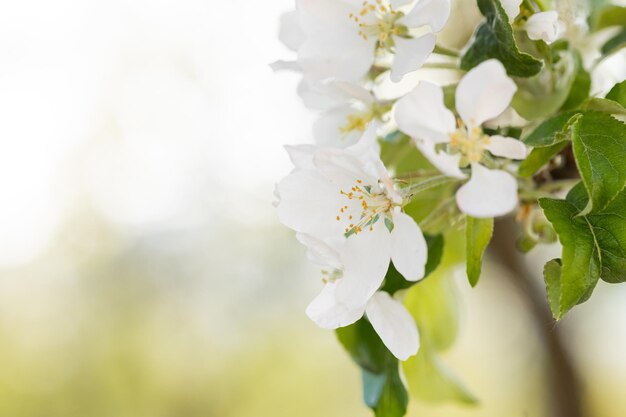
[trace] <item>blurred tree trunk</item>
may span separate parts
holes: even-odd
[[[538,333],[545,349],[546,359],[548,411],[548,415],[552,417],[583,417],[583,412],[581,398],[581,388],[577,373],[569,351],[562,338],[562,331],[555,322],[550,311],[544,287],[530,273],[523,260],[523,256],[515,246],[515,237],[521,234],[518,226],[513,218],[507,217],[497,222],[492,242],[490,246],[490,253],[510,272],[509,276],[513,283],[519,290],[531,314]]]

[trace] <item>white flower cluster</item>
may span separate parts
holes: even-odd
[[[380,100],[374,92],[377,77],[385,72],[392,82],[400,82],[406,74],[421,68],[435,50],[437,33],[444,28],[450,13],[450,0],[296,0],[296,10],[283,16],[280,39],[298,55],[296,61],[275,63],[275,68],[296,69],[304,76],[298,90],[306,105],[322,113],[314,127],[315,145],[289,146],[287,150],[295,167],[277,186],[277,210],[280,221],[297,232],[297,239],[307,247],[309,259],[323,268],[324,290],[307,308],[307,315],[323,328],[334,329],[352,324],[365,314],[384,343],[397,358],[405,360],[419,350],[419,336],[414,320],[400,301],[381,290],[390,262],[405,279],[416,282],[424,277],[428,246],[419,226],[403,209],[413,196],[409,188],[401,187],[381,161],[377,135],[390,126],[412,138],[414,144],[441,174],[457,180],[456,202],[460,211],[473,217],[486,218],[504,215],[514,210],[518,203],[517,182],[512,161],[526,158],[526,147],[517,139],[487,133],[482,125],[502,114],[509,106],[517,87],[498,60],[488,60],[466,73],[458,83],[455,99],[456,115],[445,106],[442,87],[423,80],[410,93],[392,100]],[[558,31],[555,14],[537,14],[527,21],[526,28],[531,39],[555,40]],[[511,17],[519,11],[520,0],[502,2]]]

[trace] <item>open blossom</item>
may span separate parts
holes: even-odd
[[[377,54],[393,53],[393,61],[391,69],[391,80],[398,82],[406,73],[419,69],[434,49],[435,43],[435,33],[441,30],[448,18],[450,10],[449,0],[419,0],[414,4],[409,0],[296,0],[299,22],[299,29],[304,35],[304,40],[298,48],[298,63],[306,75],[316,80],[330,78],[355,82],[361,80],[374,64]],[[284,36],[289,39],[297,36]]]
[[[482,63],[467,73],[458,85],[456,92],[456,108],[461,119],[456,121],[453,113],[445,107],[441,87],[423,81],[410,93],[398,101],[395,110],[395,118],[400,130],[414,138],[419,149],[438,169],[448,176],[463,179],[467,176],[460,168],[471,166],[471,179],[457,191],[456,198],[459,208],[466,214],[480,218],[494,217],[507,214],[517,206],[517,182],[511,174],[501,169],[495,169],[496,161],[493,157],[513,159],[525,159],[527,151],[524,144],[517,139],[496,135],[490,136],[483,131],[481,124],[498,116],[508,107],[517,88],[514,82],[508,77],[502,64],[496,60],[490,60]]]
[[[385,114],[391,109],[391,104],[379,101],[368,89],[352,83],[331,80],[309,84],[305,78],[300,85],[299,93],[308,107],[321,112],[313,127],[314,139],[319,146],[344,148],[354,144],[362,137],[371,123],[382,119]]]
[[[337,287],[343,278],[343,267],[340,254],[345,240],[337,239],[325,242],[306,234],[297,234],[298,240],[307,247],[307,253],[310,260],[322,267],[324,286],[321,292],[307,307],[306,313],[318,326],[328,329],[334,329],[352,324],[365,314],[385,345],[399,360],[404,360],[417,353],[419,346],[419,337],[416,325],[413,319],[402,303],[392,298],[387,292],[377,291],[362,305],[351,307],[339,301],[336,296]]]
[[[395,188],[392,180],[372,145],[375,139],[373,126],[358,144],[344,149],[305,147],[298,146],[288,148],[296,169],[278,184],[277,189],[280,199],[277,210],[280,221],[297,232],[312,236],[323,241],[339,239],[342,243],[340,254],[342,269],[342,278],[336,285],[335,296],[339,302],[351,308],[362,307],[379,288],[384,279],[391,259],[398,271],[408,280],[415,281],[423,278],[427,254],[427,246],[420,228],[410,216],[402,212],[403,198]]]

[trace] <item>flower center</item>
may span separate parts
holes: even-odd
[[[340,128],[340,134],[348,134],[354,131],[364,132],[366,129],[369,123],[373,120],[375,116],[373,111],[366,111],[348,115],[346,124]]]
[[[374,187],[363,184],[362,180],[357,180],[357,182],[349,191],[341,190],[340,193],[348,200],[345,205],[340,208],[339,213],[335,219],[339,222],[343,221],[346,225],[345,230],[346,237],[362,232],[365,229],[373,230],[373,225],[383,216],[390,212],[394,205],[393,201],[386,195],[384,191],[375,191],[378,187]]]
[[[377,47],[389,49],[393,46],[393,41],[392,37],[401,35],[406,32],[406,27],[397,24],[396,22],[402,14],[392,8],[388,1],[382,0],[365,0],[360,11],[356,14],[350,13],[349,18],[357,24],[359,30],[358,35],[367,41],[371,38],[377,39]]]
[[[486,147],[490,142],[490,137],[484,133],[479,126],[469,130],[463,124],[454,132],[450,136],[450,146],[453,153],[457,152],[462,154],[470,163],[479,162],[481,161]]]
[[[333,283],[342,278],[343,274],[344,273],[340,270],[336,269],[324,269],[321,271],[322,277],[322,281],[324,284]]]

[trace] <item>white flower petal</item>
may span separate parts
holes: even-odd
[[[310,261],[323,268],[330,267],[338,270],[342,270],[342,266],[339,253],[339,249],[345,242],[345,238],[341,237],[334,239],[329,239],[325,241],[304,233],[297,233],[296,236],[297,240],[307,248],[307,256]]]
[[[517,183],[514,177],[505,171],[488,169],[479,164],[475,163],[472,166],[472,175],[470,180],[457,191],[456,198],[458,206],[462,212],[477,218],[487,218],[501,216],[511,212],[516,206],[518,201],[517,190]]]
[[[279,39],[288,49],[295,51],[302,45],[305,39],[305,35],[303,32],[298,20],[298,12],[294,9],[293,11],[287,12],[282,15],[280,19]]]
[[[340,236],[343,232],[343,227],[336,219],[339,208],[345,204],[338,191],[337,187],[317,172],[308,170],[295,170],[280,182],[277,186],[277,190],[280,196],[280,201],[277,208],[278,217],[281,222],[295,231],[305,233],[322,238]]]
[[[456,125],[453,113],[445,107],[444,102],[443,90],[438,86],[422,80],[417,87],[398,101],[395,106],[394,113],[395,120],[402,132],[416,139],[426,139],[431,141],[440,143],[449,141],[449,134],[455,130]]]
[[[313,133],[315,141],[318,146],[343,148],[355,144],[364,133],[359,130],[353,130],[349,132],[344,132],[343,129],[348,123],[348,117],[357,112],[350,106],[342,106],[322,113],[314,123],[313,128]]]
[[[433,32],[438,32],[442,30],[448,20],[450,13],[450,0],[419,0],[412,10],[398,21],[410,28],[416,28],[428,25]]]
[[[485,148],[494,155],[497,156],[511,159],[520,160],[525,159],[527,155],[527,149],[524,143],[517,139],[495,135],[490,137],[490,143]]]
[[[390,0],[390,5],[391,3],[392,8],[396,10],[412,2],[412,0]]]
[[[517,89],[516,85],[507,75],[504,67],[499,61],[492,59],[482,63],[467,73],[459,83],[456,93],[456,107],[463,121],[470,129],[498,116],[508,107]]]
[[[403,361],[416,354],[419,349],[419,336],[416,324],[413,318],[402,303],[393,299],[387,292],[377,292],[369,301],[366,308],[366,313],[369,320],[375,330],[385,345],[394,356]]]
[[[443,151],[437,151],[433,142],[424,140],[416,140],[415,143],[417,147],[420,151],[430,162],[434,166],[445,175],[453,178],[464,179],[468,177],[461,171],[459,166],[462,154],[449,154]]]
[[[306,36],[305,41],[298,50],[298,61],[304,71],[305,75],[315,80],[331,78],[347,81],[359,81],[365,76],[373,64],[375,56],[374,52],[377,39],[371,36],[367,41],[358,36],[358,25],[349,18],[350,13],[358,13],[360,3],[335,0],[297,0],[297,7],[300,24]]]
[[[520,6],[522,2],[522,0],[500,0],[501,3],[505,11],[509,18],[509,21],[512,22],[518,15],[520,11]]]
[[[418,281],[424,277],[426,263],[428,255],[428,251],[426,242],[421,230],[415,221],[411,217],[404,213],[398,211],[393,214],[394,227],[391,236],[391,259],[396,269],[409,281]]]
[[[340,188],[346,187],[350,189],[360,180],[366,185],[374,186],[378,183],[381,161],[379,156],[373,152],[373,148],[361,148],[358,144],[345,150],[328,148],[318,150],[315,154],[313,160],[316,167],[319,172],[330,181],[334,183]],[[355,150],[360,150],[364,152],[360,154],[351,153]]]
[[[309,305],[306,310],[306,315],[321,328],[330,329],[334,329],[350,325],[355,322],[363,316],[365,308],[364,306],[354,308],[350,308],[338,302],[335,297],[336,283],[330,283],[324,286],[322,291]]]
[[[323,111],[331,109],[343,103],[338,103],[335,97],[329,96],[323,87],[323,85],[320,81],[316,81],[310,78],[305,76],[298,85],[297,92],[306,107],[312,110],[321,110]]]
[[[343,81],[334,81],[328,83],[328,94],[333,96],[342,101],[346,102],[352,99],[367,104],[371,104],[375,102],[375,99],[369,90],[357,84]]]
[[[376,155],[380,155],[380,145],[378,141],[378,136],[377,132],[380,126],[378,122],[372,121],[357,143],[345,149],[346,153],[359,157],[371,154],[372,152]],[[384,168],[382,161],[380,165]],[[388,174],[385,168],[385,174],[388,175]]]
[[[317,148],[312,145],[285,145],[284,147],[288,154],[291,161],[296,169],[314,169],[315,167],[313,163],[313,155]]]
[[[381,218],[374,226],[372,231],[367,227],[359,234],[350,236],[340,251],[341,260],[344,267],[343,277],[338,281],[336,291],[336,299],[350,308],[355,308],[366,303],[369,298],[375,293],[383,281],[389,266],[391,247],[389,233]]]
[[[542,40],[548,44],[553,42],[558,38],[560,29],[558,12],[552,10],[550,11],[536,13],[530,16],[526,22],[525,27],[529,38],[533,40]]]
[[[395,55],[391,70],[390,78],[394,82],[399,82],[407,74],[420,68],[432,52],[434,50],[436,38],[433,34],[427,34],[417,38],[407,39],[399,37],[394,37],[395,45]]]

